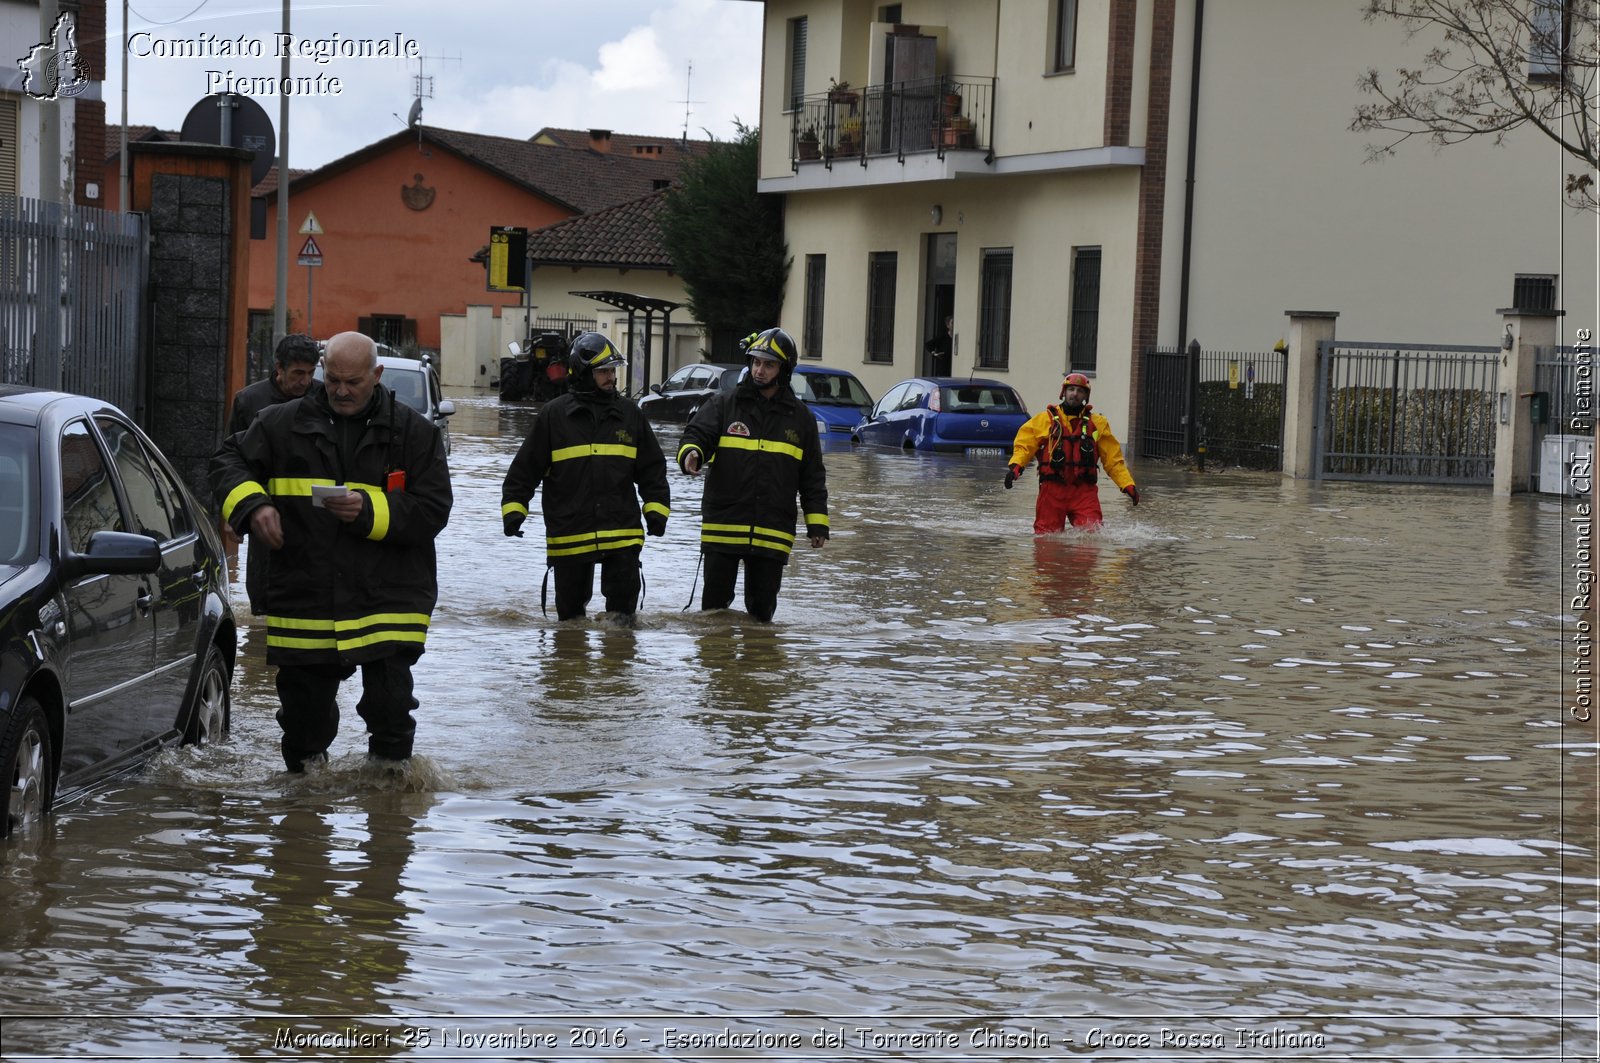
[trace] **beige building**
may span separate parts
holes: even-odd
[[[1393,22],[1365,23],[1360,0],[956,0],[766,0],[760,189],[785,194],[791,271],[783,318],[810,356],[856,372],[875,394],[930,365],[924,348],[946,313],[954,317],[953,373],[995,376],[1017,385],[1034,410],[1054,399],[1062,372],[1080,368],[1095,377],[1094,401],[1137,453],[1141,349],[1198,341],[1211,349],[1266,352],[1287,332],[1286,310],[1337,310],[1340,337],[1433,344],[1495,344],[1519,274],[1553,279],[1566,337],[1596,321],[1595,218],[1563,206],[1561,188],[1569,163],[1545,137],[1520,132],[1498,147],[1482,140],[1438,151],[1417,140],[1381,162],[1367,162],[1369,135],[1350,132],[1364,71],[1418,65],[1428,45]]]

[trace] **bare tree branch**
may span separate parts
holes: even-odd
[[[1405,142],[1420,136],[1440,149],[1482,136],[1499,145],[1510,132],[1527,126],[1559,146],[1576,166],[1565,180],[1565,197],[1575,207],[1599,212],[1600,163],[1596,137],[1596,74],[1600,67],[1600,7],[1596,0],[1368,0],[1363,18],[1370,23],[1396,22],[1404,28],[1407,42],[1424,40],[1430,44],[1419,68],[1398,68],[1387,78],[1373,67],[1358,78],[1358,88],[1373,100],[1357,106],[1350,130],[1387,135],[1366,147],[1369,161],[1390,156]]]

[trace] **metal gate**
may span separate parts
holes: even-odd
[[[1532,442],[1530,455],[1533,490],[1560,491],[1559,487],[1540,483],[1543,442],[1547,434],[1592,434],[1594,422],[1593,352],[1591,347],[1555,346],[1535,348],[1534,398],[1541,408],[1533,407]]]
[[[1320,478],[1476,485],[1492,485],[1496,427],[1495,394],[1500,352],[1498,347],[1391,344],[1336,340],[1319,342],[1316,408],[1321,412],[1314,465]]]
[[[1258,469],[1281,470],[1287,354],[1283,351],[1237,352],[1206,350],[1193,343],[1189,349],[1151,348],[1143,353],[1143,415],[1140,432],[1140,457],[1177,457],[1203,446],[1207,460]],[[1195,419],[1193,434],[1189,433],[1187,416]]]
[[[75,392],[111,401],[142,421],[140,330],[146,290],[147,234],[144,216],[0,195],[0,381]]]

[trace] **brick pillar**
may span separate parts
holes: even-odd
[[[205,469],[220,440],[229,400],[246,378],[250,151],[214,145],[154,142],[129,144],[131,209],[149,214],[150,234],[149,292],[152,318],[146,378],[150,381],[150,404],[145,429],[204,503],[211,499]]]
[[[1284,400],[1285,407],[1283,475],[1295,478],[1317,478],[1320,470],[1315,467],[1315,433],[1320,422],[1316,399],[1319,363],[1318,342],[1334,340],[1337,311],[1286,311],[1290,321]]]

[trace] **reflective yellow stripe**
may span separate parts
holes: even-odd
[[[795,537],[792,532],[746,525],[702,524],[701,542],[740,546],[755,546],[790,554]]]
[[[527,516],[529,511],[526,505],[514,502],[507,502],[502,505],[502,517],[515,513]]]
[[[637,458],[637,448],[620,444],[582,444],[556,450],[551,453],[551,462],[595,456],[620,457],[632,460]]]
[[[780,441],[725,435],[719,440],[719,448],[724,447],[782,454],[800,461],[803,457],[803,452],[799,447]]]
[[[230,520],[232,514],[242,500],[257,494],[267,494],[266,489],[259,483],[255,481],[244,481],[229,493],[223,504],[223,515],[225,520]]]
[[[642,547],[644,540],[642,530],[636,528],[604,529],[593,532],[564,536],[546,536],[547,556],[556,557],[638,546]]]
[[[322,478],[273,478],[268,481],[268,490],[270,494],[280,497],[309,497],[312,493],[312,486],[336,486],[336,480]]]
[[[824,527],[831,527],[828,515],[824,513],[813,513],[804,515],[804,522],[809,525],[820,525]]]
[[[368,540],[381,541],[386,537],[390,523],[390,509],[386,493],[375,486],[362,484],[349,484],[348,487],[364,492],[371,502],[373,513],[373,525],[367,536]]]
[[[313,650],[332,649],[342,652],[386,642],[420,643],[425,641],[430,621],[429,615],[424,613],[380,613],[358,618],[337,620],[268,616],[268,647]]]
[[[670,508],[662,503],[648,502],[643,507],[643,512],[647,514],[658,514],[664,517],[670,516]]]
[[[681,464],[686,453],[692,450],[700,453],[700,449],[697,445],[690,443],[686,443],[682,445],[677,453],[677,460]]]
[[[795,535],[791,532],[757,526],[751,530],[754,535],[780,539],[792,544],[795,539]]]

